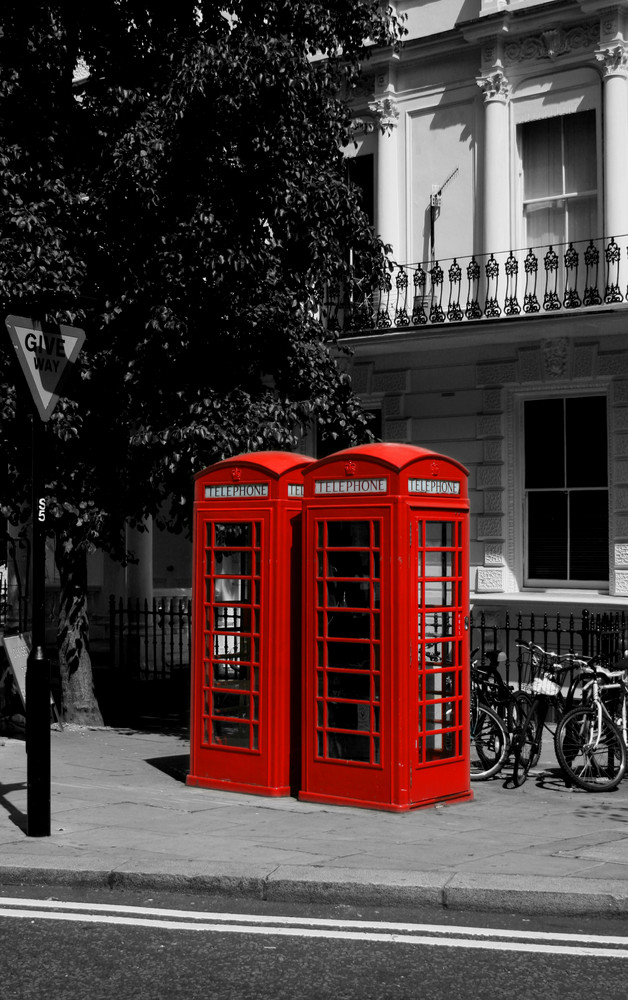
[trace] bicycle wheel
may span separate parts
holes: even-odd
[[[540,747],[543,728],[539,714],[538,707],[533,706],[522,726],[513,739],[514,746],[513,769],[513,784],[518,788],[526,781],[529,771],[538,761],[540,754]]]
[[[597,707],[593,705],[574,709],[563,716],[557,727],[555,735],[555,751],[559,763],[568,780],[587,791],[607,791],[616,787],[623,777],[626,767],[626,748],[619,730],[605,714],[599,719]]]
[[[470,750],[471,780],[485,780],[497,774],[504,764],[508,755],[508,738],[504,725],[495,712],[491,709],[483,705],[477,705],[472,709],[471,718],[471,731]]]

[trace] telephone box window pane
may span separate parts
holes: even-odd
[[[454,564],[455,554],[451,552],[426,551],[425,556],[425,576],[430,577],[450,577],[454,575]]]
[[[219,547],[252,546],[253,542],[253,524],[249,522],[240,523],[236,522],[230,523],[215,523],[215,539],[214,546]],[[211,540],[207,542],[211,545]]]
[[[226,687],[232,689],[249,689],[249,665],[234,666],[230,664],[217,662],[213,666],[213,680],[214,686],[221,687]]]
[[[252,631],[252,613],[250,608],[246,607],[220,607],[214,607],[214,630],[219,631],[248,632]]]
[[[250,709],[249,704],[249,696],[240,694],[222,693],[215,692],[213,696],[213,716],[224,716],[234,718],[248,718]]]
[[[233,601],[245,603],[251,603],[251,581],[246,579],[225,578],[214,579],[213,596],[213,600],[218,603],[225,603]]]
[[[328,667],[333,668],[340,668],[356,670],[368,670],[370,666],[370,644],[366,643],[342,642],[343,643],[330,641],[327,645],[328,655]]]
[[[432,607],[450,607],[456,605],[456,596],[457,586],[452,582],[431,582],[427,581],[425,584],[425,605],[427,608]]]
[[[609,571],[609,551],[608,534],[609,530],[608,497],[606,490],[594,491],[578,490],[570,493],[570,580],[607,580]]]
[[[218,576],[246,576],[251,575],[251,552],[235,550],[231,551],[215,552],[214,562],[215,566],[215,574]]]
[[[565,485],[564,478],[564,463],[565,459],[564,440],[564,414],[563,399],[527,400],[524,405],[525,461],[525,488],[561,488]]]
[[[328,554],[328,577],[360,578],[366,578],[370,577],[370,557],[368,551],[343,552],[337,551],[330,551]]]
[[[453,546],[453,526],[452,522],[425,521],[425,548],[441,548]]]
[[[327,677],[328,693],[328,697],[332,698],[349,699],[359,701],[365,701],[370,699],[370,678],[369,674],[353,674],[328,672]]]
[[[425,678],[425,696],[426,700],[433,700],[445,698],[455,693],[455,684],[456,674],[452,672],[441,673],[440,672],[432,674],[428,673]]]
[[[456,734],[451,732],[440,735],[434,734],[429,734],[426,738],[426,762],[432,762],[451,758],[459,755],[456,744]]]
[[[356,730],[360,729],[359,722],[359,708],[363,707],[356,704],[348,704],[329,701],[327,706],[328,716],[328,726],[334,728]]]
[[[426,705],[426,729],[429,731],[439,730],[457,725],[457,712],[458,702],[449,701]]]
[[[328,521],[327,526],[327,547],[350,548],[358,547],[367,549],[371,543],[369,521]]]
[[[366,580],[364,583],[338,582],[329,583],[327,587],[327,606],[332,607],[366,608],[370,607],[371,592],[370,584]]]
[[[359,762],[370,762],[370,737],[367,735],[359,735],[329,732],[327,741],[328,745],[328,758],[337,759],[351,760]]]
[[[356,638],[363,638],[368,639],[371,635],[371,617],[369,613],[347,612],[336,611],[327,615],[327,631],[329,636],[335,638],[339,637]]]
[[[249,638],[237,635],[223,634],[219,634],[213,636],[213,654],[215,658],[228,661],[249,661],[252,659],[251,654],[251,642]]]
[[[214,719],[212,729],[212,742],[215,744],[246,748],[249,748],[249,740],[250,728],[248,724],[229,721],[222,721]]]
[[[543,492],[528,494],[528,547],[529,557],[528,576],[533,579],[567,579],[568,573],[567,546],[568,506],[568,496],[564,492]]]

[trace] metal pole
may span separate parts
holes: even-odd
[[[45,501],[41,495],[44,477],[42,471],[44,428],[37,415],[33,413],[32,418],[32,646],[27,660],[26,683],[26,723],[25,736],[27,759],[27,836],[49,836],[51,831],[50,808],[51,765],[50,742],[50,664],[45,652],[45,562],[46,518]]]

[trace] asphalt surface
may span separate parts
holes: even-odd
[[[628,778],[612,793],[590,793],[565,787],[550,746],[523,788],[505,787],[508,771],[488,782],[473,782],[473,801],[398,814],[301,802],[292,797],[276,799],[186,786],[189,746],[184,734],[68,727],[52,730],[51,835],[42,837],[27,836],[26,746],[22,738],[0,736],[0,885],[100,886],[196,891],[206,894],[277,901],[344,903],[350,905],[445,907],[488,912],[628,915]]]

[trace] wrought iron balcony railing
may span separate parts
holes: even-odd
[[[376,287],[366,287],[351,301],[346,301],[338,287],[329,289],[325,311],[328,325],[346,335],[422,326],[530,316],[628,302],[628,237],[621,237],[621,245],[614,238],[593,240],[419,264],[395,264]]]

